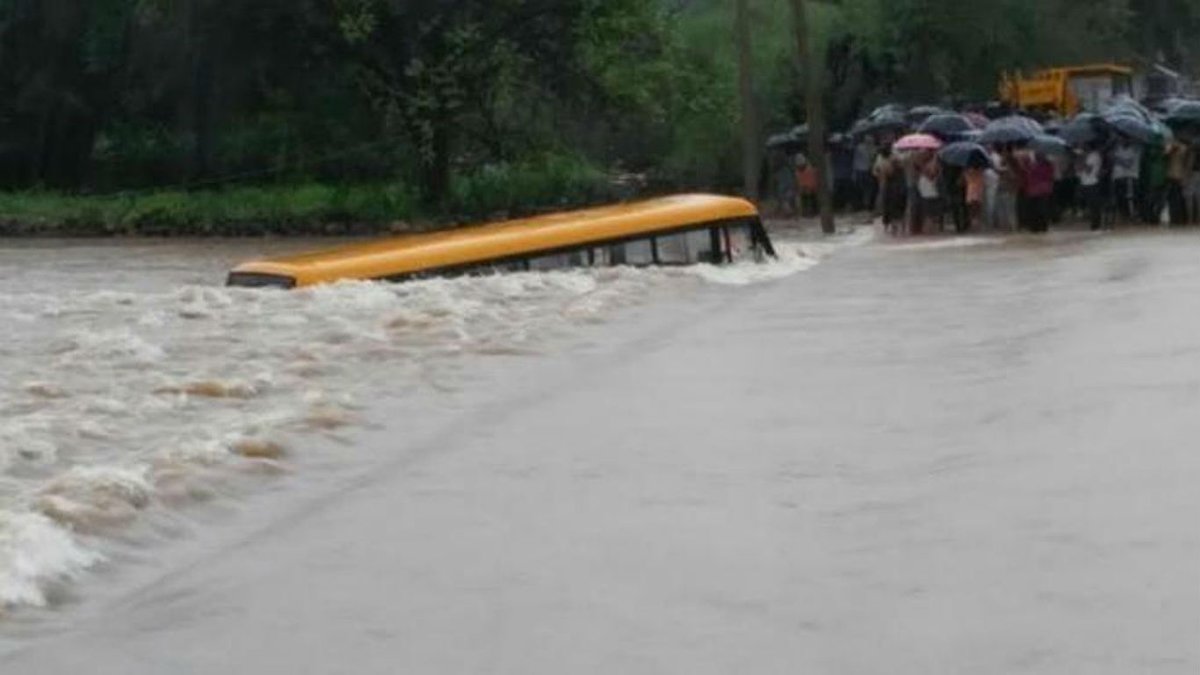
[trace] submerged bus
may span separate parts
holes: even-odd
[[[399,281],[445,275],[482,274],[512,271],[539,271],[581,266],[717,264],[776,256],[773,245],[754,205],[743,199],[712,195],[681,195],[638,202],[392,238],[299,255],[246,263],[235,268],[228,276],[229,286],[297,288],[343,280],[376,280]]]

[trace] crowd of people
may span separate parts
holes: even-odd
[[[973,166],[953,166],[942,160],[936,150],[899,151],[893,147],[900,133],[884,133],[859,136],[834,136],[829,145],[827,172],[837,211],[875,214],[895,236],[988,230],[1046,232],[1052,225],[1082,223],[1093,229],[1136,224],[1200,224],[1200,147],[1172,138],[1161,144],[1145,144],[1117,135],[1076,147],[1064,145],[1052,153],[1022,144],[995,144],[981,148],[989,157]],[[816,215],[817,172],[802,152],[777,161],[776,198],[784,215]]]

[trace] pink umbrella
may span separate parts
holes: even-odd
[[[902,151],[921,150],[939,150],[944,144],[937,138],[928,134],[917,133],[905,136],[898,140],[894,145],[894,149]]]

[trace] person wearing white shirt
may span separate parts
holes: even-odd
[[[1103,168],[1103,159],[1101,153],[1096,147],[1092,146],[1085,150],[1078,160],[1077,172],[1082,192],[1083,201],[1088,214],[1091,230],[1100,230],[1102,223],[1102,198],[1100,182]]]
[[[1117,209],[1123,221],[1127,223],[1132,222],[1137,213],[1136,202],[1137,187],[1140,176],[1140,169],[1142,154],[1141,148],[1128,140],[1122,139],[1112,151],[1112,173],[1114,194],[1116,199]]]

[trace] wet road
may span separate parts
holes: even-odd
[[[354,462],[321,459],[334,469],[327,479],[305,483],[198,534],[158,566],[119,579],[122,590],[59,611],[75,616],[48,630],[29,630],[21,648],[0,659],[4,672],[178,673],[481,672],[514,673],[1194,673],[1200,666],[1200,457],[1193,446],[1200,427],[1200,239],[1183,233],[848,246],[813,269],[777,280],[744,286],[713,285],[673,276],[612,291],[640,300],[563,324],[561,308],[597,291],[553,291],[518,306],[554,309],[497,319],[495,326],[550,325],[561,338],[525,340],[526,350],[485,350],[451,358],[448,393],[370,402],[360,413],[379,424],[354,432]],[[359,354],[355,341],[329,358]],[[344,380],[321,380],[336,393]]]

